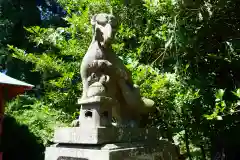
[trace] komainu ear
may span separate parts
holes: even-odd
[[[96,14],[92,17],[91,21],[91,25],[95,25],[96,23],[96,18],[97,14]]]

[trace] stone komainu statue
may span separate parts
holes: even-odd
[[[113,51],[111,45],[111,41],[116,31],[117,26],[117,22],[114,16],[109,14],[101,13],[93,16],[91,22],[93,29],[93,34],[92,41],[89,47],[87,52],[84,57],[81,66],[81,75],[83,86],[82,100],[86,99],[90,97],[99,96],[111,97],[112,99],[116,100],[119,105],[113,106],[113,115],[117,120],[118,124],[126,125],[130,121],[132,120],[137,123],[139,122],[141,114],[146,113],[148,109],[154,105],[153,101],[147,98],[141,97],[139,88],[133,82],[131,73]]]

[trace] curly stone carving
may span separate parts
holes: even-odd
[[[83,86],[82,100],[86,99],[90,97],[99,96],[103,96],[110,97],[118,101],[118,107],[113,107],[113,116],[118,119],[118,123],[125,124],[132,120],[136,123],[140,120],[140,116],[148,111],[148,108],[154,105],[153,101],[147,98],[141,97],[139,87],[133,83],[132,77],[131,73],[113,51],[111,47],[111,41],[114,36],[116,29],[116,20],[114,16],[109,14],[104,13],[100,13],[93,16],[91,22],[93,29],[93,36],[92,41],[89,47],[87,52],[84,57],[81,66],[81,75]]]

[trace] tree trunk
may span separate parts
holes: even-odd
[[[203,160],[206,160],[206,154],[203,146],[201,144],[200,146],[202,154]]]
[[[189,143],[189,139],[188,130],[186,126],[184,127],[185,131],[185,142],[188,158],[189,156],[189,160],[192,160],[192,157],[190,153]]]

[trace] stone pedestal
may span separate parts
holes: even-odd
[[[119,128],[111,125],[112,111],[112,105],[117,105],[111,98],[105,97],[97,96],[83,101],[79,101],[81,108],[79,120],[80,120],[80,127],[58,128],[55,131],[53,141],[55,145],[46,148],[45,156],[45,160],[172,160],[177,159],[177,151],[175,146],[167,141],[163,140],[159,140],[160,135],[157,129],[153,128]]]
[[[165,140],[159,140],[160,135],[155,128],[144,129],[130,128],[116,128],[114,127],[110,128],[98,127],[94,128],[71,127],[67,128],[60,128],[56,129],[53,140],[56,144],[51,146],[47,148],[45,154],[45,160],[173,160],[177,159],[177,150],[176,146]]]
[[[127,128],[107,127],[109,128],[101,127],[94,127],[96,128],[88,127],[71,127],[67,128],[59,128],[55,130],[54,139],[53,138],[54,143],[75,144],[96,144],[117,143],[123,143],[143,141],[156,141],[158,136],[159,137],[160,137],[160,133],[154,128],[150,128],[146,129],[142,128]]]
[[[72,145],[60,144],[46,148],[45,160],[177,160],[178,158],[176,147],[172,144],[167,141],[163,140],[159,140],[154,142],[152,141],[146,142],[124,143],[116,143],[100,145]]]

